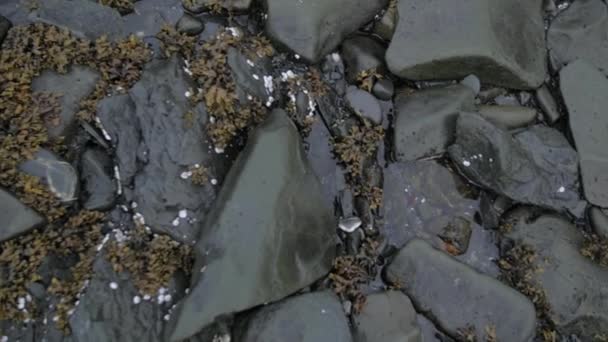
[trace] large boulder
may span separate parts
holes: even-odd
[[[538,87],[543,81],[546,74],[544,28],[541,0],[469,0],[456,2],[449,0],[415,0],[411,1],[400,1],[398,5],[398,24],[385,58],[389,68],[397,76],[415,80],[456,79],[475,73],[483,82],[517,89],[529,89]]]
[[[606,147],[608,143],[608,117],[607,113],[608,101],[606,95],[608,91],[608,80],[599,70],[583,61],[577,61],[570,64],[560,72],[560,88],[568,111],[570,128],[579,156],[582,182],[585,198],[590,202],[601,207],[608,207],[608,151]]]
[[[275,110],[254,133],[230,170],[214,205],[202,225],[201,234],[195,247],[196,257],[190,293],[177,309],[175,327],[170,340],[177,341],[193,335],[210,324],[220,316],[245,310],[261,304],[276,301],[310,284],[328,272],[335,253],[335,223],[331,208],[324,200],[320,184],[309,165],[301,145],[298,130],[282,110]]]
[[[402,93],[397,96],[395,102],[396,119],[395,124],[394,145],[397,159],[406,161],[444,152],[448,145],[453,142],[456,121],[459,111],[474,111],[474,92],[464,85],[454,85],[446,87],[430,88],[411,94]]]
[[[551,63],[554,69],[559,70],[565,65],[578,59],[583,59],[608,75],[608,34],[608,8],[605,2],[600,0],[576,0],[568,8],[562,12],[552,21],[548,32],[547,39]]]
[[[355,31],[366,22],[374,18],[377,12],[388,4],[388,0],[313,0],[301,1],[265,0],[265,6],[268,12],[268,17],[265,30],[267,35],[281,45],[286,47],[309,62],[316,63],[323,57],[337,48],[344,38]]]
[[[10,193],[0,187],[0,220],[3,224],[0,230],[0,242],[7,240],[29,231],[39,226],[44,223],[44,219],[33,210],[22,203]]]
[[[236,341],[243,342],[351,342],[352,338],[343,308],[338,298],[330,292],[319,292],[317,293],[310,293],[286,299],[280,302],[264,307],[253,313],[245,325],[244,330]]]
[[[558,330],[565,336],[576,334],[583,341],[591,341],[598,335],[605,334],[608,323],[608,312],[606,308],[606,284],[608,284],[608,269],[598,265],[581,255],[579,250],[583,244],[584,239],[578,228],[563,218],[556,215],[545,215],[534,219],[535,215],[524,208],[513,213],[507,218],[513,227],[506,236],[513,240],[516,246],[525,245],[532,248],[535,253],[535,257],[529,260],[534,268],[540,271],[528,273],[532,277],[526,280],[543,290],[549,307],[549,316],[556,325]]]
[[[534,306],[526,297],[495,279],[481,274],[466,265],[455,260],[447,254],[436,250],[422,240],[414,240],[400,250],[386,271],[387,281],[398,285],[411,298],[418,310],[433,318],[442,329],[453,337],[459,336],[459,330],[472,327],[477,340],[483,340],[486,327],[496,327],[496,337],[498,341],[529,341],[534,337],[536,321]]]
[[[580,199],[578,177],[578,156],[565,137],[558,131],[552,128],[541,126],[535,126],[514,136],[505,129],[499,128],[477,114],[461,113],[458,119],[455,143],[449,147],[449,154],[460,172],[474,183],[519,202],[537,205],[559,211],[568,211],[578,217],[582,216],[585,205]]]

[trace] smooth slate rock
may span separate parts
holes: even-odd
[[[394,146],[398,160],[408,161],[444,152],[448,145],[453,142],[454,130],[459,110],[474,111],[474,94],[468,87],[461,85],[453,85],[447,87],[426,89],[409,95],[405,94],[397,95],[395,102],[396,119],[395,123]]]
[[[9,30],[12,26],[12,24],[9,19],[1,15],[0,16],[0,47]]]
[[[418,310],[435,318],[440,327],[452,336],[458,336],[458,330],[469,325],[473,327],[479,340],[483,338],[486,326],[496,325],[496,336],[498,341],[529,341],[535,336],[536,320],[534,306],[526,297],[495,279],[481,274],[466,265],[455,260],[448,255],[433,248],[423,240],[414,240],[400,250],[386,271],[387,281],[401,285],[404,292],[411,298]]]
[[[177,23],[176,26],[177,31],[183,33],[194,36],[200,34],[204,28],[204,24],[198,19],[188,14],[184,14]]]
[[[301,1],[265,0],[264,4],[268,14],[265,30],[267,35],[281,45],[298,54],[308,62],[315,63],[339,46],[344,38],[355,31],[362,25],[372,19],[378,11],[387,5],[388,0],[313,0]]]
[[[608,240],[608,216],[605,211],[601,209],[596,207],[592,207],[589,212],[589,218],[592,226],[596,234]]]
[[[78,127],[76,114],[80,106],[80,101],[92,92],[95,88],[100,76],[98,72],[88,67],[75,65],[71,67],[67,74],[60,74],[50,70],[43,71],[40,76],[36,77],[32,83],[32,90],[35,92],[51,92],[61,94],[59,102],[61,106],[60,118],[58,123],[46,122],[47,130],[50,138],[58,138],[63,136],[69,139],[75,132]]]
[[[37,213],[22,203],[10,193],[0,187],[0,220],[3,224],[0,230],[0,242],[2,242],[27,232],[39,226],[44,223],[44,219]]]
[[[476,97],[478,93],[479,94],[481,87],[481,83],[478,77],[472,74],[467,76],[459,83],[468,87],[474,92],[474,93]]]
[[[369,120],[375,124],[380,124],[382,121],[382,110],[378,101],[375,97],[368,92],[360,89],[354,86],[350,86],[347,90],[345,98],[349,106],[358,116]]]
[[[302,149],[298,131],[282,110],[275,110],[253,134],[230,170],[214,205],[202,225],[201,234],[195,247],[196,257],[190,293],[177,309],[175,328],[172,333],[171,341],[177,341],[193,335],[213,322],[218,316],[245,310],[261,304],[276,301],[310,284],[328,272],[335,253],[335,231],[337,224],[334,219],[331,208],[324,202],[320,184],[309,164]]]
[[[348,342],[353,342],[347,320],[340,302],[334,294],[329,292],[318,292],[305,294],[287,299],[277,303],[264,307],[253,313],[241,338],[237,338],[237,342]]]
[[[390,101],[393,96],[395,91],[393,82],[388,79],[384,78],[377,81],[374,85],[372,91],[375,96],[379,99],[385,101]]]
[[[106,210],[112,207],[115,200],[117,188],[117,184],[113,177],[113,164],[111,159],[103,150],[95,148],[88,148],[81,157],[83,190],[80,194],[84,194],[84,202],[83,206],[88,210]]]
[[[117,10],[104,6],[92,1],[48,0],[37,2],[38,8],[30,16],[31,21],[38,21],[68,29],[73,34],[78,37],[93,40],[105,35],[111,40],[116,40],[129,35],[124,28],[124,21]]]
[[[314,122],[311,126],[310,133],[304,140],[307,146],[307,157],[314,172],[320,181],[325,200],[328,205],[333,205],[338,194],[339,188],[338,180],[344,178],[342,170],[333,156],[332,143],[332,138],[330,133],[324,122],[320,117],[316,117]]]
[[[398,5],[398,24],[386,54],[387,65],[395,75],[414,80],[458,79],[474,73],[483,82],[511,88],[524,89],[536,88],[543,82],[546,74],[544,28],[541,6],[541,0],[468,0],[455,3],[450,0],[415,0],[411,1],[400,1]]]
[[[483,105],[478,107],[479,114],[486,119],[496,125],[509,129],[521,128],[529,125],[533,123],[537,117],[536,110],[532,108],[520,106],[501,106]]]
[[[210,175],[221,183],[227,167],[227,158],[215,153],[204,128],[208,121],[208,115],[200,104],[193,108],[185,93],[190,89],[196,89],[193,81],[184,70],[184,65],[180,58],[175,56],[167,60],[155,60],[147,65],[140,79],[126,94],[105,98],[98,104],[98,115],[116,147],[116,154],[122,187],[128,200],[138,203],[137,210],[144,218],[146,223],[156,232],[168,234],[178,241],[192,243],[199,232],[198,221],[202,221],[215,198],[216,188],[211,183],[200,186],[193,184],[191,180],[181,178],[181,174],[197,164],[207,168]],[[188,126],[183,115],[189,111],[194,112],[194,122]],[[187,218],[178,218],[180,210],[188,210]]]
[[[388,6],[388,7],[381,19],[374,24],[374,33],[386,41],[390,41],[395,31],[397,20],[397,6]]]
[[[39,178],[42,183],[47,185],[50,191],[58,197],[61,201],[66,202],[72,201],[77,198],[78,186],[78,174],[71,164],[60,159],[51,152],[45,149],[41,149],[35,153],[34,158],[21,163],[19,166],[20,171]]]
[[[576,61],[563,68],[560,74],[560,86],[565,103],[568,110],[570,129],[579,155],[582,183],[585,197],[590,203],[602,207],[608,207],[608,149],[605,148],[608,144],[608,117],[605,112],[608,107],[608,81],[604,75],[592,66],[582,61]]]
[[[353,316],[354,336],[354,342],[422,342],[421,332],[418,326],[416,312],[409,298],[399,291],[388,291],[386,292],[369,295],[361,313]]]
[[[384,64],[385,47],[376,40],[370,36],[358,35],[347,39],[342,43],[341,50],[341,55],[346,65],[347,79],[349,83],[355,82],[360,72],[375,69],[380,72]]]
[[[547,86],[544,85],[536,90],[536,98],[540,107],[543,111],[545,121],[551,124],[555,123],[561,116],[556,100],[550,92]]]
[[[554,70],[559,70],[565,65],[578,59],[583,59],[608,75],[608,35],[608,8],[604,1],[598,0],[576,0],[569,7],[558,15],[552,22],[548,31],[547,40],[550,53],[550,60]]]
[[[449,147],[449,154],[460,172],[474,183],[519,202],[537,205],[559,211],[567,210],[577,217],[581,217],[585,206],[578,193],[578,156],[563,135],[557,130],[542,126],[535,126],[513,137],[509,132],[494,125],[477,114],[461,113],[458,119],[455,144]]]
[[[545,292],[550,308],[550,317],[556,324],[559,332],[566,336],[577,334],[581,341],[592,341],[595,335],[605,333],[608,322],[608,313],[605,305],[608,280],[608,270],[594,263],[580,254],[579,250],[584,240],[578,229],[568,221],[556,215],[545,215],[535,219],[523,209],[509,216],[509,222],[513,222],[513,229],[506,235],[517,244],[524,244],[530,246],[537,253],[534,266],[542,268],[542,272],[532,272],[530,281],[540,286]]]

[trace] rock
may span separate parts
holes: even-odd
[[[33,159],[25,161],[19,165],[19,170],[28,174],[39,178],[43,184],[46,184],[51,192],[57,196],[62,202],[69,202],[77,199],[78,183],[78,175],[72,165],[58,158],[51,152],[41,148],[38,152],[36,152]]]
[[[370,36],[358,35],[347,39],[343,43],[341,49],[341,55],[346,65],[347,79],[348,83],[354,83],[361,72],[376,69],[380,72],[383,67],[384,63],[385,48],[376,40]]]
[[[557,13],[558,9],[555,3],[555,0],[544,0],[543,3],[543,9],[545,12],[546,13],[550,15],[554,15]]]
[[[178,307],[175,316],[176,324],[171,336],[173,342],[193,335],[210,324],[219,316],[245,310],[264,303],[274,302],[310,284],[328,272],[335,253],[335,223],[330,206],[325,205],[320,184],[304,156],[297,129],[282,110],[275,110],[249,139],[245,148],[231,167],[217,199],[202,225],[201,234],[195,247],[196,257],[190,293]]]
[[[559,70],[565,65],[578,59],[583,59],[606,74],[608,73],[608,37],[606,33],[608,29],[608,7],[602,0],[577,0],[570,5],[568,9],[564,10],[552,21],[548,32],[547,39],[551,64],[555,70]]]
[[[237,86],[236,92],[241,103],[245,103],[249,101],[248,96],[252,95],[262,100],[269,108],[274,100],[274,83],[271,66],[268,59],[264,58],[255,61],[250,60],[247,56],[237,49],[232,47],[228,49],[227,58],[227,62]],[[272,87],[267,86],[267,82],[272,83]]]
[[[376,82],[373,87],[372,92],[378,99],[385,101],[390,101],[394,94],[394,86],[393,82],[389,79],[384,78],[377,81]]]
[[[604,114],[608,104],[608,99],[605,95],[608,91],[608,81],[604,75],[596,69],[583,61],[577,61],[562,69],[560,73],[560,87],[569,115],[569,124],[579,156],[582,182],[585,197],[590,203],[602,207],[608,207],[608,151],[605,147],[608,143],[608,131],[604,128],[608,126],[608,117]]]
[[[467,76],[459,83],[466,86],[470,88],[476,96],[479,94],[481,87],[481,83],[479,79],[474,75],[472,74]]]
[[[64,0],[47,0],[37,3],[38,7],[30,16],[30,20],[46,23],[68,29],[73,34],[78,37],[93,40],[105,35],[111,40],[117,40],[124,37],[128,34],[124,27],[124,21],[118,12],[110,7],[104,6],[92,1],[80,1],[76,4],[74,1]]]
[[[376,98],[368,92],[360,89],[354,86],[349,86],[347,90],[345,98],[349,106],[359,117],[367,119],[373,123],[379,125],[382,121],[382,110]]]
[[[432,248],[429,244],[421,240],[413,240],[400,251],[385,271],[388,282],[400,284],[404,292],[411,298],[418,310],[433,317],[441,328],[453,337],[458,336],[458,329],[473,326],[477,340],[482,340],[486,326],[495,326],[497,341],[529,341],[535,336],[536,320],[534,306],[527,298],[497,280],[479,273],[473,269],[455,260],[448,255]]]
[[[457,117],[460,110],[470,111],[474,110],[474,94],[468,87],[461,85],[453,85],[442,88],[432,88],[420,91],[410,95],[404,94],[398,94],[395,103],[396,120],[395,125],[394,143],[397,159],[406,161],[444,152],[448,145],[453,142],[454,132]]]
[[[387,9],[381,19],[375,24],[374,29],[374,33],[383,39],[387,41],[391,40],[395,31],[396,24],[397,20],[397,7],[389,5]]]
[[[354,336],[354,342],[422,342],[421,333],[417,323],[417,315],[409,298],[400,292],[396,291],[386,291],[388,292],[374,294],[367,296],[366,304],[360,314],[353,316]]]
[[[9,30],[12,26],[12,24],[9,19],[1,15],[0,16],[0,47]]]
[[[81,161],[82,167],[82,176],[83,188],[84,202],[83,207],[88,210],[107,210],[113,206],[117,189],[116,182],[113,178],[113,165],[112,161],[109,157],[103,150],[95,148],[89,148],[83,153]]]
[[[577,217],[581,217],[584,210],[584,203],[579,199],[578,188],[578,156],[563,135],[557,130],[542,126],[535,126],[513,137],[509,132],[495,126],[477,114],[461,113],[458,119],[455,144],[449,147],[449,154],[460,172],[474,183],[519,202],[537,205],[559,211],[567,210]]]
[[[176,26],[177,31],[183,33],[190,35],[195,36],[201,33],[204,29],[204,24],[199,19],[187,14],[184,14],[177,23]]]
[[[158,57],[162,56],[160,49],[158,42],[155,36],[161,29],[165,25],[176,25],[180,18],[184,16],[183,11],[179,5],[179,0],[149,0],[134,2],[134,12],[123,17],[124,23],[125,31],[134,34],[145,42],[154,51],[154,55]]]
[[[308,147],[307,152],[308,159],[314,172],[321,184],[326,205],[332,206],[336,199],[339,189],[338,180],[344,178],[342,171],[333,157],[331,134],[320,117],[316,117],[314,122],[311,127],[310,134],[304,139]]]
[[[412,80],[458,79],[474,73],[482,82],[517,89],[529,89],[538,87],[544,80],[546,75],[544,25],[540,0],[521,0],[501,1],[473,0],[457,4],[449,0],[428,1],[424,0],[400,1],[397,6],[398,16],[397,28],[387,51],[386,60],[388,67],[395,75]]]
[[[471,224],[469,220],[461,217],[456,217],[448,223],[438,235],[446,244],[449,244],[451,254],[456,255],[464,254],[467,250],[472,232]]]
[[[542,268],[542,272],[531,272],[529,281],[543,289],[546,295],[547,303],[551,309],[549,313],[551,319],[557,326],[558,331],[564,336],[575,334],[583,341],[590,341],[598,334],[605,333],[608,322],[608,313],[605,309],[606,287],[608,280],[608,270],[590,261],[578,252],[584,241],[578,229],[568,221],[556,215],[544,215],[535,219],[524,209],[509,216],[509,222],[513,222],[513,229],[506,235],[518,245],[523,244],[532,248],[536,253],[532,267]]]
[[[358,229],[362,224],[362,220],[358,217],[354,216],[356,217],[350,217],[342,219],[340,221],[338,225],[340,229],[348,233],[351,233]]]
[[[347,320],[339,300],[332,292],[318,292],[296,296],[262,308],[254,312],[244,328],[242,335],[235,341],[240,342],[283,342],[287,341],[300,342],[351,342],[352,339]]]
[[[184,65],[180,58],[175,56],[167,60],[155,60],[146,66],[140,79],[126,94],[104,98],[99,104],[97,114],[116,148],[116,158],[120,174],[120,179],[127,201],[138,203],[137,211],[144,217],[145,221],[155,232],[168,234],[178,241],[192,243],[198,233],[198,221],[203,220],[216,195],[215,187],[212,183],[196,185],[188,177],[182,178],[183,174],[198,165],[207,169],[210,178],[216,179],[221,183],[227,168],[227,158],[215,153],[204,128],[209,120],[207,114],[201,105],[193,107],[184,93],[196,87],[184,69]],[[187,122],[183,115],[191,110],[193,114],[193,122]],[[181,218],[177,215],[183,210],[187,211],[187,218]]]
[[[19,25],[28,24],[29,22],[28,16],[30,11],[27,8],[27,6],[23,6],[22,0],[5,0],[0,3],[0,12],[2,15],[4,17],[14,25]]]
[[[536,90],[536,97],[538,104],[543,111],[544,116],[546,123],[552,124],[556,122],[561,116],[557,103],[545,84]]]
[[[495,125],[503,127],[507,129],[512,129],[524,127],[534,123],[537,117],[536,110],[532,108],[520,106],[501,106],[483,105],[478,107],[478,111],[480,115]]]
[[[5,241],[27,232],[39,226],[44,223],[44,219],[33,210],[26,206],[22,203],[10,193],[0,187],[0,221],[3,222],[2,227],[0,230],[0,242]]]
[[[265,28],[266,34],[280,45],[284,46],[300,56],[308,62],[315,63],[339,46],[345,37],[355,31],[362,25],[371,20],[378,11],[387,5],[388,0],[316,0],[302,1],[264,0],[268,13],[268,17]]]
[[[61,107],[61,111],[58,120],[46,120],[45,124],[50,138],[56,139],[62,137],[69,141],[75,132],[78,126],[76,114],[80,107],[80,101],[93,92],[100,77],[99,73],[89,67],[73,65],[67,74],[60,74],[50,70],[43,71],[40,76],[36,77],[32,83],[32,90],[35,92],[50,92],[62,95],[59,101]]]
[[[608,240],[608,216],[605,211],[601,209],[596,207],[592,207],[589,211],[589,218],[592,226],[596,234]]]

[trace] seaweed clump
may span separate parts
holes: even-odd
[[[111,7],[117,10],[123,15],[133,12],[134,8],[134,1],[132,0],[99,0],[99,3],[103,5]]]
[[[378,143],[384,139],[384,131],[382,127],[378,126],[373,127],[361,126],[353,126],[347,135],[340,137],[334,138],[334,151],[342,163],[346,166],[346,170],[349,175],[354,178],[361,176],[363,165],[365,160],[373,156],[378,147]]]
[[[585,241],[583,246],[580,251],[582,255],[588,258],[594,262],[604,267],[608,267],[608,239],[602,238],[596,235],[585,236]]]

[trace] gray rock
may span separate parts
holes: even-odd
[[[294,342],[351,342],[352,339],[347,320],[339,300],[335,295],[329,292],[319,292],[301,295],[267,306],[253,313],[246,325],[245,330],[237,342],[283,342],[287,341]]]
[[[256,60],[255,62],[251,60],[244,54],[236,48],[229,48],[227,55],[227,62],[237,86],[236,92],[241,103],[245,103],[249,101],[248,96],[252,95],[260,99],[268,105],[272,104],[271,98],[274,94],[274,83],[272,89],[267,88],[265,78],[273,82],[271,67],[268,59],[265,58]]]
[[[347,81],[351,83],[355,82],[360,72],[376,68],[380,72],[384,64],[385,48],[376,40],[369,36],[357,35],[347,39],[342,43],[341,54],[346,66],[347,77]]]
[[[449,0],[415,0],[413,1],[400,1],[398,5],[398,24],[394,35],[387,51],[386,59],[389,69],[398,76],[414,80],[455,79],[474,74],[483,82],[511,88],[524,89],[536,88],[543,82],[546,75],[544,25],[540,0],[517,0],[505,1],[471,0],[460,4]]]
[[[546,123],[552,124],[556,122],[561,116],[557,103],[546,85],[544,85],[536,90],[536,98],[540,107],[543,111],[544,116]]]
[[[75,169],[68,162],[61,160],[51,152],[42,148],[35,154],[33,159],[25,161],[19,165],[20,171],[39,178],[43,184],[46,184],[51,192],[57,196],[62,202],[68,202],[77,199],[78,183],[78,175]]]
[[[481,87],[481,83],[478,77],[472,74],[467,76],[459,83],[468,87],[472,90],[475,95],[479,94]]]
[[[456,255],[464,254],[467,250],[472,233],[471,222],[467,219],[460,217],[454,217],[443,229],[438,235],[445,243],[451,246],[450,250],[451,254]]]
[[[355,31],[362,25],[373,18],[375,14],[387,4],[388,0],[314,0],[302,1],[264,0],[265,6],[269,12],[265,30],[267,35],[281,45],[286,47],[309,62],[316,63],[324,56],[336,49],[345,37]]]
[[[215,199],[216,190],[212,184],[196,185],[189,179],[183,179],[182,174],[197,164],[208,169],[209,175],[221,182],[226,171],[227,158],[215,153],[204,128],[208,121],[207,114],[201,105],[193,108],[185,94],[190,89],[196,89],[193,81],[184,70],[183,62],[175,56],[168,60],[156,60],[147,65],[140,80],[125,94],[102,99],[98,106],[98,115],[116,147],[116,158],[120,173],[120,177],[127,200],[138,203],[137,210],[154,231],[171,235],[175,240],[192,243],[198,233],[198,221],[202,220]],[[189,111],[194,112],[194,122],[188,125],[183,116]],[[185,219],[178,219],[178,212],[186,209],[189,216]]]
[[[8,33],[9,29],[13,26],[9,19],[5,18],[4,16],[0,15],[0,46],[1,46],[4,39]]]
[[[513,223],[513,229],[506,235],[517,244],[523,244],[531,247],[536,253],[533,266],[541,268],[543,272],[532,272],[530,281],[540,286],[544,291],[550,308],[550,317],[564,337],[575,333],[583,341],[592,341],[595,335],[605,333],[608,322],[608,313],[605,306],[606,288],[608,281],[608,270],[592,262],[580,254],[579,250],[583,243],[583,236],[576,227],[566,220],[556,215],[544,215],[534,221],[527,211],[523,210],[512,214],[508,219]]]
[[[372,92],[378,99],[385,101],[390,101],[393,96],[395,91],[393,82],[389,79],[384,78],[375,82],[373,87]]]
[[[417,315],[409,298],[400,292],[396,291],[388,291],[388,292],[373,294],[368,296],[362,311],[357,315],[353,316],[354,336],[354,342],[422,342],[421,333],[417,323]]]
[[[601,209],[596,207],[592,207],[589,211],[589,219],[594,230],[596,234],[608,240],[608,216],[605,211]]]
[[[501,106],[483,105],[478,107],[479,114],[486,119],[496,125],[509,129],[521,128],[532,124],[536,120],[537,114],[535,109],[521,106]]]
[[[275,110],[263,124],[250,137],[246,146],[232,166],[213,207],[202,225],[201,234],[195,247],[196,259],[190,293],[177,309],[176,320],[171,340],[176,341],[189,337],[210,324],[219,316],[248,309],[261,304],[276,301],[310,284],[328,272],[335,253],[335,223],[330,207],[325,205],[320,185],[306,159],[300,143],[299,133],[283,111]]]
[[[78,37],[94,40],[106,34],[110,40],[116,40],[124,37],[128,34],[124,27],[124,22],[119,13],[110,7],[104,6],[92,1],[80,1],[76,2],[67,0],[45,0],[37,3],[38,7],[36,11],[32,12],[29,20],[41,22],[65,28]]]
[[[582,58],[608,75],[608,37],[606,33],[608,29],[608,8],[604,1],[598,0],[578,0],[571,3],[569,8],[560,13],[551,23],[547,37],[551,64],[555,70],[559,70],[565,65]]]
[[[581,175],[585,197],[590,203],[602,207],[608,207],[608,151],[606,147],[608,143],[608,118],[605,114],[608,103],[606,95],[608,91],[608,81],[604,75],[596,69],[583,61],[577,61],[564,68],[560,74],[560,85],[565,104],[568,110],[570,128],[579,155]]]
[[[374,29],[374,33],[383,39],[387,41],[391,40],[395,31],[397,20],[397,6],[388,6],[388,7],[381,19],[375,24]]]
[[[204,29],[204,24],[199,19],[185,13],[176,24],[176,28],[178,32],[185,33],[189,35],[195,36],[201,33]]]
[[[55,139],[60,137],[64,137],[69,140],[78,127],[76,114],[80,106],[80,101],[94,90],[100,77],[98,72],[88,67],[75,65],[71,67],[67,74],[60,74],[50,70],[46,70],[33,80],[31,89],[35,92],[51,92],[61,94],[60,102],[61,110],[58,123],[48,121],[45,123],[48,131],[49,137]]]
[[[367,119],[376,124],[380,124],[382,121],[382,110],[378,101],[375,97],[368,92],[360,89],[354,86],[349,86],[347,90],[345,98],[349,106],[359,117]]]
[[[350,217],[341,219],[338,225],[340,229],[348,233],[351,233],[358,229],[362,224],[362,220],[358,217],[354,216],[356,217]]]
[[[84,208],[91,210],[107,210],[114,204],[117,188],[117,184],[113,177],[113,165],[112,161],[109,157],[103,150],[95,148],[89,148],[83,154],[81,159],[82,169],[82,174],[83,190],[80,195],[84,195]]]
[[[527,298],[493,278],[480,274],[473,269],[455,260],[448,255],[432,248],[429,244],[421,240],[413,240],[400,251],[387,269],[386,275],[389,282],[400,284],[404,292],[411,298],[418,310],[433,317],[441,328],[453,337],[458,336],[458,330],[469,326],[473,327],[479,340],[483,338],[485,328],[492,325],[496,326],[496,336],[498,341],[529,341],[534,337],[536,320],[534,306]]]
[[[21,0],[5,0],[0,3],[0,13],[14,25],[19,25],[28,24],[29,22],[28,16],[30,11],[23,4]]]
[[[22,203],[10,193],[0,187],[0,221],[3,222],[2,227],[0,230],[0,242],[2,242],[27,232],[39,226],[44,223],[44,219],[33,210],[26,206]]]
[[[338,165],[333,155],[331,135],[328,129],[321,118],[317,117],[311,127],[310,134],[304,140],[308,147],[307,152],[308,159],[315,174],[319,179],[326,202],[329,206],[333,205],[338,194],[339,189],[338,180],[344,177],[341,169]]]
[[[474,183],[517,201],[560,211],[566,210],[580,218],[584,210],[584,203],[579,199],[578,186],[578,156],[563,135],[557,130],[542,126],[535,126],[513,137],[509,132],[497,127],[476,114],[461,113],[458,119],[455,144],[449,147],[449,154],[460,172]]]
[[[444,152],[448,145],[453,142],[456,119],[460,110],[470,111],[474,110],[474,94],[468,87],[461,85],[454,85],[446,87],[425,89],[410,95],[404,94],[398,94],[395,103],[395,126],[394,143],[397,159],[406,161]]]

